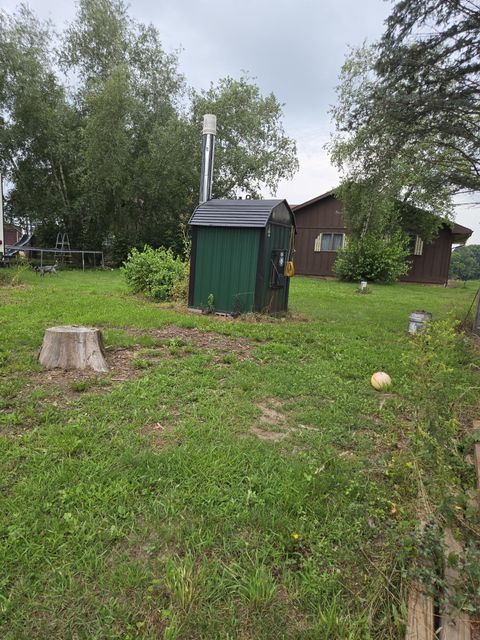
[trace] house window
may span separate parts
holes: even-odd
[[[317,252],[332,251],[336,251],[344,246],[345,242],[345,234],[341,233],[321,233],[316,237],[314,245],[314,251]]]
[[[423,255],[423,249],[424,243],[420,236],[416,235],[411,235],[410,238],[410,242],[409,247],[411,255],[419,256]]]

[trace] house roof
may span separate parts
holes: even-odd
[[[4,223],[4,230],[15,231],[19,232],[17,233],[22,233],[22,228],[17,225],[10,223]]]
[[[331,190],[326,192],[318,196],[303,203],[295,205],[291,205],[292,210],[296,212],[302,209],[323,199],[325,199],[329,197],[335,197],[334,191],[333,189]]]
[[[474,231],[457,223],[454,223],[452,230],[452,234],[455,243],[464,243],[472,234]]]
[[[295,221],[294,215],[286,200],[282,199],[255,200],[251,199],[240,200],[219,199],[213,199],[199,205],[194,211],[189,221],[189,225],[199,226],[239,227],[258,228],[265,227],[269,221],[275,209],[283,209],[282,205],[286,206],[294,225]],[[281,224],[285,224],[286,220],[276,220]],[[272,221],[275,222],[275,215]]]
[[[455,243],[465,242],[471,236],[473,232],[472,230],[457,223],[455,223],[451,229],[453,238]],[[329,197],[335,197],[335,190],[330,190],[320,195],[301,204],[296,205],[292,205],[292,210],[296,213],[308,206],[316,203],[320,201]],[[445,224],[449,227],[448,223]]]

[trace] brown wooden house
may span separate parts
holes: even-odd
[[[13,224],[8,224],[4,224],[4,229],[5,245],[10,246],[15,244],[19,241],[23,234],[21,228]]]
[[[296,238],[295,269],[298,274],[328,277],[334,277],[333,267],[338,249],[344,246],[347,234],[347,230],[341,212],[342,204],[334,195],[332,190],[302,204],[291,206],[296,218],[297,232]],[[447,282],[452,248],[452,244],[464,244],[473,231],[455,223],[452,229],[448,224],[442,227],[436,239],[428,244],[418,236],[412,238],[412,254],[409,259],[412,265],[409,273],[401,280],[412,282],[443,284]]]

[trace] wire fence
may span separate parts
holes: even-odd
[[[53,259],[52,263],[56,261],[65,264],[63,265],[73,264],[75,258],[78,260],[78,266],[82,266],[82,270],[89,266],[105,268],[103,251],[65,249],[49,249],[34,247],[18,247],[18,253],[29,253],[31,262],[37,263],[41,267],[49,263],[45,260],[53,253]],[[12,249],[16,249],[15,245],[5,247],[7,252]]]

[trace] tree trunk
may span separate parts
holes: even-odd
[[[60,368],[65,370],[90,368],[98,372],[107,372],[108,368],[104,356],[104,351],[102,335],[100,329],[71,325],[73,326],[61,326],[49,328],[45,332],[42,348],[39,355],[39,362],[47,369]]]

